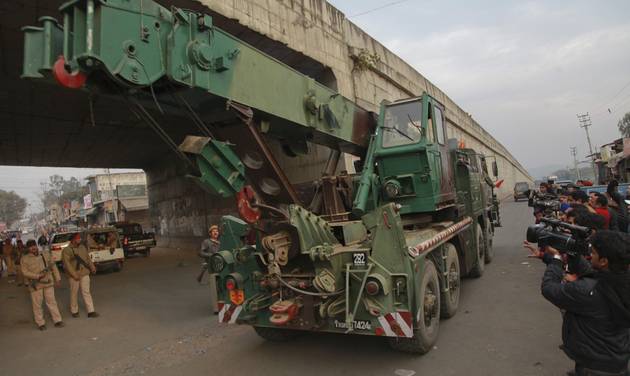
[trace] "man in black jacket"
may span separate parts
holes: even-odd
[[[546,248],[543,260],[547,265],[542,284],[542,293],[545,298],[558,307],[565,311],[562,331],[564,352],[575,362],[575,375],[580,376],[615,375],[622,376],[627,375],[628,363],[630,356],[630,273],[628,269],[630,262],[630,235],[611,231],[599,231],[591,238],[592,252],[590,265],[583,265],[580,269],[584,271],[578,279],[572,282],[565,282],[562,259],[558,251],[550,247]],[[589,264],[581,258],[580,263]]]

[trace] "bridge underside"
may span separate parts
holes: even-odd
[[[135,168],[154,169],[168,157],[175,158],[171,151],[152,129],[130,110],[130,105],[125,99],[95,94],[91,98],[86,91],[67,89],[56,85],[20,79],[23,55],[23,41],[22,26],[38,24],[37,19],[45,14],[61,18],[57,8],[65,1],[57,0],[18,0],[0,3],[0,132],[0,164],[24,166]],[[234,21],[212,12],[196,1],[178,0],[163,3],[210,13],[216,25],[298,70],[333,88],[336,84],[331,71],[320,63],[279,43],[250,30]],[[182,111],[173,111],[165,105],[165,115],[156,116],[162,126],[177,144],[188,134],[199,134],[193,123]],[[212,114],[201,114],[207,119],[211,119]],[[149,97],[147,103],[152,104]]]

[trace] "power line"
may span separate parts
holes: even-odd
[[[596,107],[606,107],[604,109],[593,114],[593,115],[597,115],[608,112],[608,113],[612,113],[616,111],[615,107],[623,105],[626,99],[630,98],[630,96],[627,96],[621,99],[621,101],[616,100],[619,95],[625,91],[630,85],[630,81],[624,85],[609,101],[603,103]]]
[[[375,8],[362,12],[351,15],[346,18],[353,18],[365,15],[379,10],[397,5],[406,2],[411,1],[409,0],[401,0],[397,1],[391,2]]]

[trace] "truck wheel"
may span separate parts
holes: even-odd
[[[470,277],[477,278],[482,276],[484,272],[485,266],[485,248],[483,245],[484,239],[482,230],[481,225],[477,224],[476,232],[477,230],[476,253],[477,257],[474,265],[470,273]]]
[[[257,335],[266,340],[272,342],[285,342],[293,339],[299,336],[299,332],[295,330],[284,329],[278,328],[269,327],[253,326],[254,329]]]
[[[485,243],[486,244],[485,255],[485,263],[487,264],[491,263],[494,257],[493,241],[493,237],[489,232],[487,235],[487,239]]]
[[[440,316],[440,292],[438,274],[435,266],[432,261],[426,260],[425,269],[419,289],[419,295],[423,302],[418,309],[418,320],[412,338],[388,337],[389,344],[394,350],[404,352],[416,354],[424,354],[431,350],[436,341],[438,336]]]
[[[450,243],[446,243],[444,253],[446,255],[445,266],[446,278],[448,278],[449,286],[449,290],[441,295],[441,308],[440,313],[442,318],[451,318],[456,314],[459,304],[461,285],[460,283],[461,279],[459,257],[455,246]]]

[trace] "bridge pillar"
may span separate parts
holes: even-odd
[[[236,209],[235,198],[225,199],[210,194],[201,189],[192,179],[186,177],[184,170],[175,158],[163,160],[146,169],[148,194],[151,222],[158,240],[158,245],[176,248],[199,248],[201,242],[207,235],[207,230],[210,225],[219,223],[221,216],[228,214],[235,214]]]

